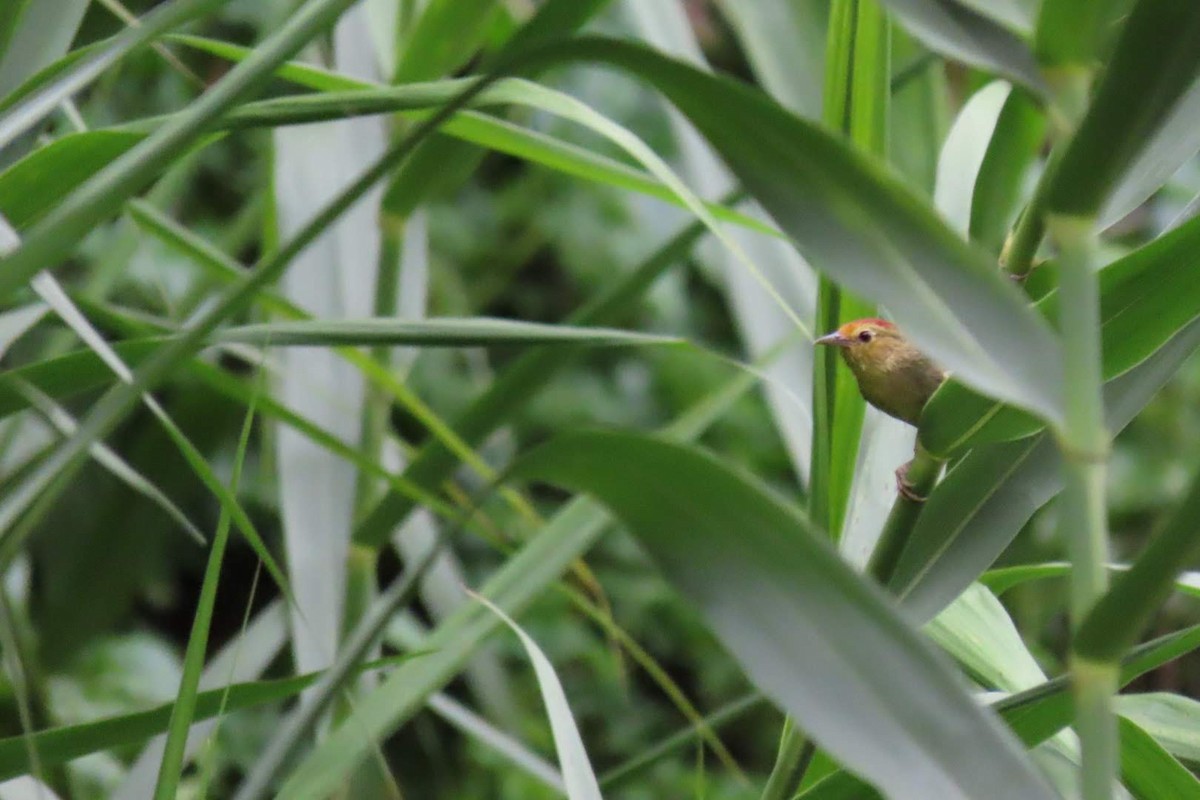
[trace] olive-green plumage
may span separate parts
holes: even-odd
[[[893,324],[881,319],[864,319],[844,324],[837,331],[817,340],[819,344],[838,346],[846,363],[855,377],[862,395],[871,404],[889,415],[915,426],[927,401],[945,378],[945,372],[907,340]]]

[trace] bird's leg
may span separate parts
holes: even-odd
[[[917,493],[912,483],[907,478],[907,474],[914,460],[909,460],[895,470],[896,484],[898,493],[908,499],[916,503],[924,503],[928,498]]]

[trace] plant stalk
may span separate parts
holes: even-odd
[[[1107,589],[1108,540],[1105,495],[1105,478],[1110,439],[1103,417],[1098,280],[1094,266],[1095,241],[1094,218],[1050,215],[1046,224],[1058,247],[1060,255],[1060,324],[1064,347],[1064,393],[1066,417],[1058,439],[1064,462],[1064,489],[1059,509],[1059,534],[1068,544],[1072,560],[1070,609],[1073,626],[1078,627]],[[1076,720],[1082,747],[1083,797],[1087,800],[1109,800],[1117,769],[1117,734],[1112,698],[1116,691],[1116,662],[1094,662],[1074,654],[1071,660],[1071,675],[1076,703]]]
[[[813,747],[810,741],[796,725],[791,717],[786,717],[784,722],[775,764],[761,795],[761,800],[787,800],[791,797],[799,775],[811,758]]]
[[[871,554],[867,570],[880,584],[886,586],[891,579],[904,548],[913,530],[924,503],[902,494],[898,494],[876,545]],[[916,497],[927,497],[933,489],[940,474],[944,462],[930,454],[918,444],[913,460],[909,464],[905,477]]]

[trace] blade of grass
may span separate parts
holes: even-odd
[[[568,798],[572,800],[600,800],[601,795],[599,786],[573,717],[563,688],[551,663],[532,638],[510,617],[496,605],[481,595],[471,592],[471,596],[499,618],[519,638],[528,658],[532,661],[545,708],[549,719]]]
[[[330,24],[354,0],[308,0],[281,28],[258,47],[253,55],[238,65],[185,111],[92,177],[67,200],[30,229],[20,248],[6,258],[5,269],[0,275],[0,297],[7,296],[43,269],[52,267],[71,252],[74,246],[97,222],[115,213],[123,202],[140,189],[156,174],[186,151],[187,146],[198,139],[212,121],[226,112],[256,86],[268,79],[277,67]]]
[[[229,0],[176,0],[157,7],[137,25],[112,38],[105,46],[92,49],[84,58],[72,58],[72,64],[0,114],[0,150],[37,124],[74,94],[84,88],[113,64],[171,30],[224,5]],[[45,24],[56,31],[62,29],[64,20],[61,16]],[[4,66],[0,64],[0,98],[10,93],[4,90]],[[57,0],[48,0],[44,5],[52,5]],[[76,5],[81,5],[75,0],[69,1]]]
[[[154,795],[155,800],[173,800],[177,793],[182,772],[188,731],[195,715],[200,680],[203,669],[224,553],[228,541],[231,524],[230,514],[223,510],[218,522],[205,571],[185,654],[183,671],[176,700],[173,705]],[[255,415],[255,406],[253,398],[247,409],[234,459],[230,481],[230,492],[234,494],[238,491]]]
[[[303,248],[398,162],[403,160],[413,147],[483,87],[483,81],[470,88],[394,146],[339,197],[328,205],[306,228],[284,246],[263,258],[258,267],[221,294],[217,301],[190,323],[184,334],[158,350],[135,374],[133,382],[112,389],[99,400],[81,426],[79,433],[70,439],[34,472],[21,487],[18,509],[36,502],[42,513],[71,478],[90,444],[113,426],[147,388],[199,348],[205,336],[229,314],[247,303],[259,289],[274,280]],[[28,534],[28,529],[13,536],[10,522],[1,528],[9,534],[0,540],[0,564],[10,558]],[[265,550],[260,554],[279,586],[287,585],[282,573]],[[285,28],[285,41],[299,36],[297,29]],[[298,31],[308,31],[302,25]]]
[[[419,709],[424,699],[454,677],[482,639],[499,627],[500,621],[477,606],[462,608],[433,632],[424,645],[434,652],[407,674],[393,676],[374,693],[372,703],[359,715],[356,725],[343,724],[292,772],[281,791],[289,797],[322,797],[324,788],[337,785],[339,773],[350,772],[365,754],[364,733],[395,726]],[[480,592],[509,614],[518,613],[594,543],[611,520],[600,506],[580,498],[557,514],[488,580]],[[729,404],[754,385],[754,378],[742,372],[721,389],[702,400],[669,427],[667,435],[685,440],[695,438],[728,408]],[[366,714],[385,720],[367,719]]]

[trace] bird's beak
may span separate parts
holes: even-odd
[[[842,336],[839,332],[835,331],[824,336],[818,338],[814,340],[814,344],[832,346],[845,347],[851,345],[851,339]]]

